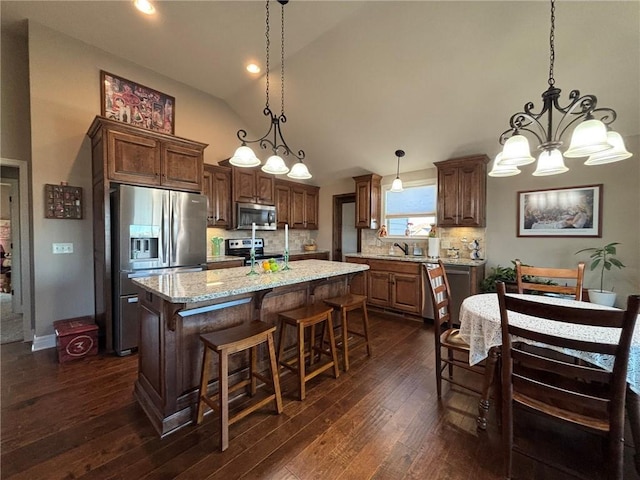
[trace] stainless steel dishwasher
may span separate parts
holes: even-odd
[[[464,299],[471,295],[471,269],[469,266],[455,265],[445,265],[445,270],[449,283],[451,299],[451,311],[455,323],[459,323],[459,315],[460,307]]]

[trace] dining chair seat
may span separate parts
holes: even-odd
[[[449,348],[454,348],[469,351],[469,345],[460,335],[460,330],[457,328],[446,330],[446,331],[441,334],[440,338],[440,342],[442,346]]]

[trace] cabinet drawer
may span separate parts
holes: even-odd
[[[375,260],[370,260],[369,263],[371,270],[386,271],[395,273],[418,274],[420,273],[421,264],[419,263],[396,261]]]
[[[355,257],[347,257],[346,260],[349,263],[365,264],[369,264],[369,260],[365,258]]]

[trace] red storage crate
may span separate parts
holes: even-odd
[[[92,355],[96,355],[98,350],[98,327],[91,318],[85,317],[72,319],[55,321],[54,325],[59,362],[65,363],[75,359],[83,358]]]

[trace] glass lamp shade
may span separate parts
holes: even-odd
[[[231,164],[238,167],[254,167],[260,165],[260,161],[255,155],[252,149],[245,145],[241,145],[235,152],[233,156],[230,160]]]
[[[613,146],[613,148],[592,154],[585,163],[585,165],[597,165],[611,163],[629,158],[633,155],[626,150],[625,144],[621,135],[613,131],[609,131],[607,134],[607,142]]]
[[[560,174],[570,170],[565,166],[562,154],[557,148],[549,151],[546,150],[541,153],[538,159],[537,167],[533,175],[536,176],[543,176]]]
[[[569,148],[564,154],[565,157],[570,158],[583,157],[612,148],[607,139],[607,131],[604,123],[596,119],[589,119],[579,124],[574,130],[571,139],[571,143]]]
[[[405,189],[403,189],[403,185],[401,180],[398,176],[393,182],[390,191],[393,192],[401,192]]]
[[[520,166],[529,164],[535,162],[535,158],[531,156],[528,139],[522,135],[514,135],[505,142],[500,163],[504,165],[515,166]]]
[[[492,177],[504,177],[517,175],[522,172],[514,165],[506,165],[501,162],[503,153],[499,152],[494,160],[493,166],[491,170],[488,175]]]
[[[261,170],[267,173],[276,175],[289,173],[289,169],[286,165],[284,161],[279,155],[273,155],[268,158],[266,162],[261,168]]]
[[[308,179],[312,177],[307,168],[305,164],[301,162],[297,162],[299,163],[294,164],[291,169],[287,176],[291,178],[298,179]]]

